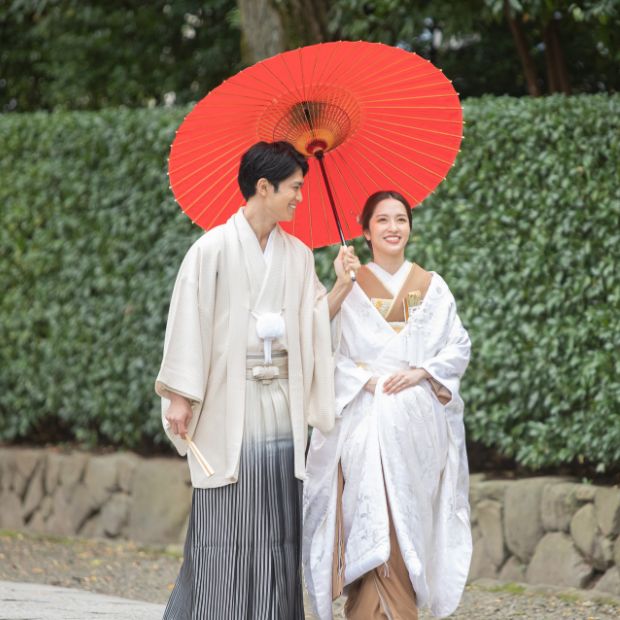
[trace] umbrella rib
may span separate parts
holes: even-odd
[[[453,98],[457,97],[456,92],[447,93],[424,95],[420,95],[412,96],[390,99],[383,99],[371,100],[365,101],[365,104],[384,103],[388,103],[394,101],[413,101],[444,98],[448,97]],[[372,109],[374,106],[369,105],[368,107]]]
[[[235,148],[247,142],[247,138],[243,137],[222,147],[228,149],[216,157],[212,156],[219,151],[215,150],[201,155],[201,156],[193,158],[192,160],[181,165],[175,166],[173,172],[176,174],[188,167],[194,165],[204,159],[209,157],[209,163],[214,163],[227,156],[230,152],[230,147],[234,145]],[[201,166],[201,167],[194,169],[192,173],[180,178],[176,179],[175,182],[182,183],[189,178],[196,172],[201,170],[206,166]],[[186,151],[184,155],[189,154]],[[174,160],[174,155],[171,156]]]
[[[419,154],[426,158],[434,159],[444,164],[451,166],[454,160],[450,161],[441,158],[414,148],[405,143],[394,140],[393,139],[385,138],[386,141],[405,149],[413,153]],[[371,143],[382,148],[385,148],[383,144],[374,140],[369,137],[364,135],[365,130],[363,128],[358,134]],[[452,151],[456,151],[459,149],[449,149]],[[429,143],[436,147],[437,145],[433,143]],[[415,162],[411,161],[416,165],[421,166]],[[442,147],[446,149],[450,147]],[[415,137],[410,139],[415,140]]]
[[[220,195],[232,185],[235,180],[233,176],[226,185],[223,186],[220,190],[204,207],[196,217],[190,216],[194,222],[198,221],[209,207],[220,197]],[[229,205],[226,202],[214,216],[211,221],[215,221],[227,207]],[[209,192],[210,187],[202,193],[199,199]],[[191,207],[186,208],[186,212],[189,216],[189,210]],[[196,200],[192,205],[193,207],[196,203]]]
[[[367,126],[374,126],[383,131],[384,129],[383,125],[388,125],[400,128],[406,127],[409,129],[413,129],[446,136],[462,138],[462,133],[455,133],[445,132],[415,125],[410,125],[402,123],[395,123],[383,121],[378,125],[370,119],[366,124]],[[431,120],[435,122],[459,122],[457,121],[441,121],[437,119],[420,119],[416,118],[415,120]]]
[[[372,153],[385,162],[387,166],[394,167],[406,176],[422,187],[429,193],[433,190],[427,186],[418,179],[414,177],[403,169],[398,168],[392,163],[387,160],[380,154],[375,151]],[[422,166],[417,164],[414,162],[408,162],[413,164],[426,171],[430,172],[436,176],[440,177],[442,181],[444,177],[438,174],[428,170]],[[363,158],[364,156],[359,149],[362,148],[369,150],[363,143],[358,143],[358,151]],[[372,165],[376,168],[377,166],[370,159],[366,158],[367,162]]]
[[[178,156],[185,158],[188,156],[198,152],[204,152],[204,137],[200,137],[203,141],[202,143],[202,147],[195,147],[191,149],[178,149],[183,152]],[[175,151],[179,148],[173,143],[171,150],[171,157],[177,157]],[[214,150],[213,152],[217,152],[221,149],[230,147],[230,141],[222,146]],[[189,142],[183,142],[182,145],[189,144]],[[239,138],[239,140],[244,140],[247,138]],[[194,142],[195,140],[191,141]]]
[[[363,84],[366,84],[366,78],[371,78],[380,73],[384,73],[386,69],[391,67],[401,62],[401,59],[397,59],[385,66],[383,66],[375,72],[367,73],[365,72],[366,66],[362,59],[363,58],[355,57],[354,72],[346,76],[347,83],[355,82],[359,75],[363,74],[365,79]],[[372,49],[366,49],[367,55],[371,53]],[[334,74],[335,69],[329,75],[330,80]]]
[[[414,160],[408,160],[407,159],[408,163],[433,175],[440,178],[440,181],[446,178],[441,174],[435,171],[420,164]],[[377,147],[385,150],[387,148],[385,146],[365,136],[364,140],[366,140]],[[454,163],[452,162],[447,162],[440,160],[441,162],[450,166]],[[426,158],[429,155],[423,154]],[[424,185],[425,189],[430,189]],[[418,150],[413,152],[419,152]],[[381,157],[378,153],[376,154]],[[404,148],[409,148],[405,146]]]
[[[360,168],[367,178],[371,186],[372,185],[376,185],[376,180],[371,177],[367,170],[364,166],[360,166]],[[350,169],[353,176],[356,177],[361,187],[364,187],[364,185],[353,171],[357,167],[349,165],[349,169]],[[339,155],[343,162],[343,164],[347,164],[350,162],[346,162],[344,156],[336,150],[334,153]],[[348,156],[353,160],[353,155]],[[354,153],[360,153],[352,149]],[[361,156],[366,159],[363,155]]]
[[[401,80],[398,84],[401,88],[395,92],[412,92],[425,91],[436,88],[450,89],[450,94],[457,95],[450,83],[446,81],[432,84],[419,86],[411,84],[404,84]],[[372,91],[365,90],[363,94],[359,96],[359,100],[364,102],[387,101],[401,100],[404,97],[378,100],[370,99],[367,97],[373,96],[377,93],[385,93],[385,89],[377,89]]]
[[[207,175],[201,178],[190,187],[185,189],[182,194],[177,194],[177,199],[180,200],[199,186],[208,180],[215,173],[238,159],[239,155],[240,154],[236,153],[213,170]],[[192,208],[196,202],[204,195],[202,194],[190,204],[188,204],[188,209]],[[208,166],[207,164],[197,169],[195,172],[199,172]],[[193,175],[187,175],[186,179]],[[175,180],[175,184],[180,183]]]
[[[460,106],[417,106],[419,105],[411,106],[390,106],[390,111],[393,110],[446,110],[459,111],[461,110]],[[370,110],[382,110],[382,107],[378,106],[368,106],[367,109]]]
[[[319,194],[320,202],[323,213],[323,219],[326,224],[326,230],[328,231],[329,227],[328,222],[330,222],[332,218],[333,220],[333,214],[329,219],[326,212],[324,196],[324,192],[320,190]],[[329,233],[328,232],[328,237],[329,237]]]
[[[458,147],[449,146],[440,144],[435,141],[435,142],[412,136],[403,136],[402,132],[395,131],[390,129],[382,128],[381,132],[384,134],[387,133],[397,136],[401,138],[401,141],[397,143],[402,145],[402,139],[404,138],[418,142],[419,142],[440,148],[455,151],[453,150],[458,150]],[[365,127],[359,132],[367,131],[369,127]],[[461,138],[461,136],[457,136],[455,137]],[[389,140],[394,143],[396,141]]]
[[[311,197],[310,186],[307,193],[308,207],[308,218],[310,238],[310,247],[314,248],[313,233],[312,216]],[[295,229],[296,222],[294,222],[294,227]]]
[[[268,65],[269,63],[264,62],[263,67],[277,80],[278,80],[287,92],[291,92],[291,89],[287,87],[287,85],[275,74],[274,73]],[[302,127],[304,126],[303,119],[301,119],[301,123],[300,126]],[[294,112],[292,114],[296,114],[296,109],[293,107]],[[298,96],[298,92],[296,88],[295,92]],[[288,66],[287,69],[288,71]]]
[[[410,57],[400,57],[378,68],[373,72],[364,72],[365,68],[362,63],[356,61],[356,66],[359,70],[346,78],[348,82],[354,82],[362,74],[364,78],[363,82],[364,86],[375,84],[381,84],[387,72],[397,66],[403,65],[403,71],[408,70],[413,72],[416,68],[411,66],[412,65]],[[418,57],[414,53],[413,57]],[[378,80],[375,82],[375,77]],[[398,70],[397,74],[401,72]],[[410,77],[413,79],[414,75]]]
[[[292,72],[284,58],[284,54],[281,57],[281,62],[284,66],[289,75],[290,79],[293,84],[295,83],[295,77]],[[301,116],[300,113],[300,117],[302,121],[301,127],[306,126],[313,132],[310,122],[306,115]],[[294,92],[299,99],[300,92],[298,87],[294,87]],[[302,90],[301,97],[302,97],[301,101],[305,101],[305,91]],[[301,108],[294,107],[292,108],[296,111]]]
[[[406,78],[400,77],[403,74],[412,74],[412,67],[406,67],[399,71],[392,73],[387,76],[383,74],[379,74],[376,79],[364,83],[371,86],[377,85],[377,88],[365,88],[364,94],[385,90],[385,86],[390,84],[415,83],[416,85],[425,78],[430,77],[437,78],[438,70],[434,69],[433,71],[419,75],[415,74],[410,75]],[[444,78],[441,84],[452,83],[442,73],[438,74]],[[427,87],[423,83],[422,88]]]
[[[337,162],[335,157],[330,157],[330,158],[344,185],[348,193],[351,198],[351,205],[355,204],[355,197],[352,192]],[[352,206],[349,210],[349,214],[355,218],[356,216],[355,212],[354,212]],[[349,230],[348,222],[346,222],[346,218],[344,218],[348,229],[350,234],[350,228]],[[333,155],[335,155],[337,151],[334,151]]]

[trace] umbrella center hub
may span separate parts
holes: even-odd
[[[299,92],[290,92],[278,99],[274,99],[271,105],[267,107],[259,122],[259,136],[266,141],[284,140],[294,145],[297,150],[307,156],[311,156],[320,151],[326,152],[339,146],[355,133],[360,121],[360,111],[358,102],[348,90],[332,86],[317,85],[306,89],[305,97],[301,97]]]

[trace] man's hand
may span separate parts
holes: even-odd
[[[333,264],[337,278],[336,284],[339,284],[350,290],[353,284],[350,276],[351,272],[357,273],[361,265],[359,260],[355,253],[355,250],[353,246],[341,246],[338,254]]]
[[[164,417],[170,425],[170,430],[175,434],[181,436],[184,440],[187,434],[189,425],[193,414],[191,406],[187,398],[175,393],[169,393],[171,403]]]
[[[383,390],[385,394],[395,394],[407,388],[416,386],[424,380],[430,378],[430,374],[425,370],[421,368],[415,368],[411,369],[400,371],[390,376],[383,384]]]
[[[333,264],[337,278],[332,289],[329,293],[327,298],[329,309],[330,321],[337,314],[344,300],[351,290],[353,285],[350,275],[351,270],[356,273],[361,266],[359,261],[352,246],[345,247],[341,246],[338,254]]]

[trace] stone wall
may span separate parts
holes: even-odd
[[[611,488],[578,483],[565,478],[551,477],[538,477],[513,481],[499,480],[485,480],[483,476],[473,475],[471,481],[470,499],[472,510],[472,529],[474,541],[474,550],[469,580],[484,577],[510,581],[583,588],[593,588],[620,596],[620,490],[616,487]]]
[[[145,543],[169,544],[183,542],[191,500],[191,487],[185,460],[174,458],[141,458],[127,452],[100,456],[77,452],[66,454],[50,450],[0,448],[0,528],[29,530],[48,534],[131,539]],[[490,480],[481,475],[472,475],[471,482],[472,525],[474,544],[470,580],[484,577],[512,581],[596,589],[620,595],[620,489],[578,483],[565,478],[541,477],[518,480]]]
[[[25,529],[46,534],[112,538],[127,538],[146,543],[178,543],[184,537],[191,499],[191,486],[188,469],[184,460],[173,458],[159,458],[145,459],[130,453],[117,453],[101,456],[78,452],[67,454],[48,450],[0,448],[0,529]]]

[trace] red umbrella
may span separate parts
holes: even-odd
[[[455,159],[462,137],[462,112],[457,92],[440,70],[416,54],[382,44],[362,42],[337,42],[314,45],[279,54],[247,69],[222,83],[195,106],[181,125],[170,150],[169,173],[174,196],[188,216],[204,230],[225,222],[244,202],[236,182],[241,154],[257,141],[287,140],[309,158],[310,168],[294,221],[282,226],[314,249],[361,235],[357,217],[368,195],[383,188],[401,191],[415,206],[424,200],[446,176]]]

